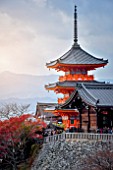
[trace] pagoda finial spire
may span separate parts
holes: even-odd
[[[77,30],[77,6],[75,5],[74,18],[74,45],[78,45],[78,41]]]

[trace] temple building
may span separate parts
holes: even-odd
[[[62,56],[56,60],[50,62],[46,64],[47,68],[52,69],[59,71],[63,71],[64,75],[59,77],[59,81],[51,84],[45,85],[46,90],[52,90],[56,93],[60,93],[63,94],[63,98],[58,98],[58,104],[43,104],[43,113],[50,113],[55,116],[62,119],[62,123],[65,125],[65,129],[69,128],[74,127],[78,129],[82,129],[89,132],[97,129],[98,128],[102,128],[106,126],[108,127],[112,127],[113,121],[113,84],[108,84],[104,82],[100,82],[95,80],[94,75],[89,75],[89,71],[95,70],[98,68],[106,66],[108,62],[108,60],[101,59],[93,56],[81,48],[82,47],[78,44],[77,25],[77,11],[75,5],[74,20],[74,42],[70,50],[68,51]],[[36,114],[40,116],[40,109],[41,104],[37,103],[37,109]]]

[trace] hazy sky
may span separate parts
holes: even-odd
[[[6,71],[10,71],[16,73],[23,73],[39,75],[46,74],[52,74],[56,72],[50,71],[45,67],[46,62],[48,62],[58,58],[65,52],[70,49],[73,43],[73,22],[74,4],[77,3],[78,21],[78,31],[79,43],[83,49],[96,57],[101,58],[108,59],[109,61],[108,65],[104,68],[98,69],[94,72],[96,78],[106,78],[113,79],[113,0],[49,0],[0,0],[0,72]]]

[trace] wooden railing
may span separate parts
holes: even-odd
[[[113,135],[111,134],[100,134],[96,133],[98,134],[94,133],[64,133],[56,135],[45,137],[44,139],[44,143],[51,143],[64,140],[73,140],[71,141],[75,140],[79,141],[86,140],[101,141],[113,141]]]
[[[88,74],[85,75],[81,74],[77,74],[73,75],[69,74],[70,75],[60,76],[59,79],[60,82],[68,80],[69,81],[79,81],[77,80],[86,81],[90,81],[94,80],[94,76],[92,75],[86,75]]]

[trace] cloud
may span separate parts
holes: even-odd
[[[0,71],[9,70],[18,73],[41,74],[50,74],[54,72],[49,72],[45,66],[46,62],[56,59],[66,52],[72,46],[73,40],[73,11],[67,11],[65,7],[66,5],[65,3],[60,6],[60,0],[57,5],[56,1],[46,0],[19,0],[21,1],[12,0],[10,4],[8,0],[2,4],[0,8],[0,67]],[[109,10],[106,14],[103,4],[103,9],[96,11],[96,4],[91,6],[90,1],[88,0],[86,4],[81,1],[81,6],[78,6],[78,25],[79,41],[81,45],[85,50],[98,57],[111,60],[111,57],[113,53],[112,48],[113,41],[111,37],[113,37],[112,26],[113,28],[112,19],[113,14],[111,13],[108,5],[107,8]],[[98,8],[101,8],[98,3]],[[112,68],[110,65],[110,69]]]
[[[0,54],[2,63],[4,63],[4,65],[2,64],[1,68],[4,69],[12,69],[17,68],[17,70],[23,68],[20,68],[21,63],[28,59],[27,58],[27,57],[30,46],[32,45],[35,39],[36,34],[34,30],[25,24],[21,21],[16,19],[11,18],[7,13],[0,13],[0,26],[1,24],[0,31]]]
[[[66,34],[64,34],[64,31],[62,23],[65,24],[63,25],[68,24],[69,20],[68,16],[67,16],[60,11],[56,11],[56,13],[52,13],[54,11],[51,11],[51,18],[47,20],[51,20],[55,17],[57,21],[57,22],[61,23],[62,29],[57,29],[56,28],[58,23],[52,22],[45,28],[46,25],[44,21],[42,22],[37,22],[37,24],[31,23],[26,21],[11,15],[9,13],[5,12],[0,12],[0,26],[1,24],[0,31],[0,53],[1,59],[0,61],[1,69],[0,71],[9,70],[14,72],[34,74],[47,74],[47,70],[45,67],[46,62],[48,62],[51,58],[54,59],[53,53],[55,56],[65,50],[62,46],[62,44],[66,45],[65,38]],[[56,30],[56,34],[54,34],[54,33],[55,28]],[[59,21],[57,18],[57,13],[58,15]]]
[[[34,37],[34,31],[28,26],[23,22],[17,19],[15,19],[11,17],[6,13],[0,13],[0,26],[1,24],[0,31],[0,45],[3,46],[9,46],[18,44],[26,41],[26,44],[30,39],[31,41]]]
[[[31,0],[31,2],[37,3],[35,4],[41,7],[45,7],[47,3],[47,0]]]
[[[79,11],[78,19],[78,25],[79,31],[78,29],[79,35],[79,41],[82,47],[88,52],[94,56],[99,58],[108,59],[109,63],[108,64],[104,69],[102,68],[98,69],[95,71],[93,71],[93,75],[94,74],[96,78],[101,78],[105,79],[106,77],[111,78],[112,78],[112,75],[110,74],[113,70],[112,71],[113,59],[112,60],[113,53],[113,47],[112,49],[113,43],[113,39],[110,37],[113,37],[113,32],[112,30],[113,26],[112,17],[113,19],[113,14],[112,10],[111,10],[113,6],[113,2],[109,1],[109,3],[106,2],[108,1],[103,1],[103,3],[101,3],[99,2],[97,6],[93,1],[94,5],[91,5],[90,1],[88,0],[84,7],[84,10],[82,10],[82,7]]]

